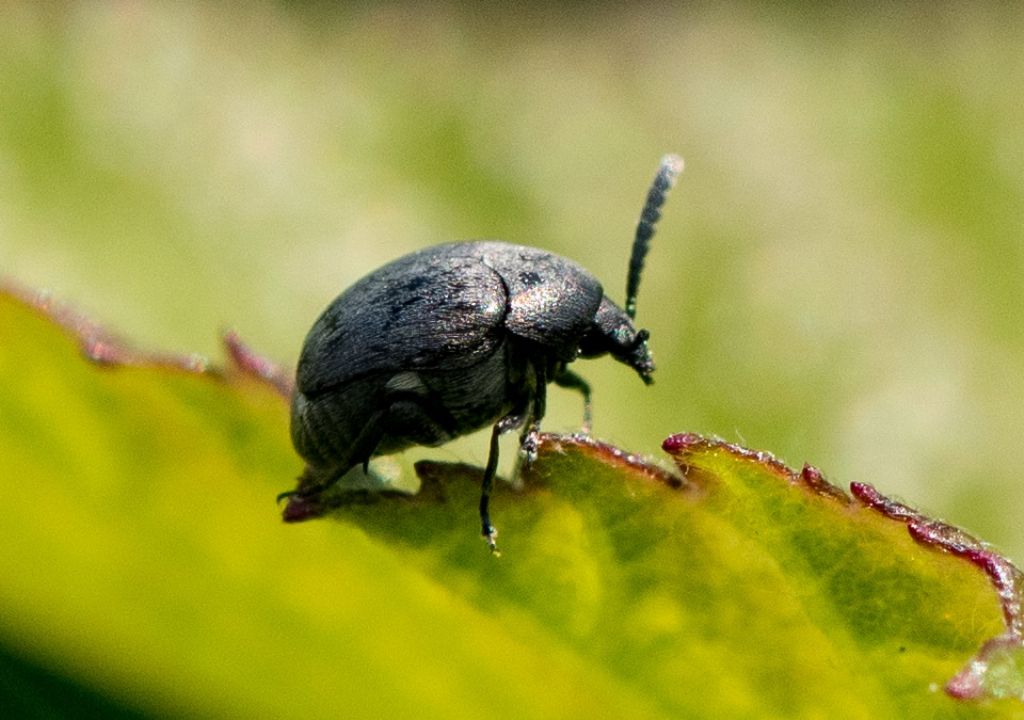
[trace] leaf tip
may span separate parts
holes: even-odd
[[[256,352],[253,348],[243,341],[235,330],[229,329],[222,334],[222,340],[229,357],[235,368],[244,374],[248,375],[268,384],[280,394],[287,399],[291,397],[294,391],[294,375],[284,366]]]
[[[946,684],[945,691],[952,697],[963,700],[996,699],[1010,698],[1024,701],[1024,644],[1019,636],[1006,635],[992,639],[986,643],[964,668]]]
[[[929,518],[919,511],[899,501],[884,495],[868,483],[851,483],[851,492],[863,505],[905,525],[910,536],[917,542],[965,560],[984,572],[996,592],[1001,606],[1006,633],[987,642],[970,661],[946,686],[947,693],[956,698],[965,699],[1016,697],[1024,700],[1024,575],[1012,562],[985,543],[962,529],[942,521]]]

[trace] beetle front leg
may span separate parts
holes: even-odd
[[[583,378],[567,368],[563,368],[554,376],[553,381],[559,386],[564,388],[577,390],[583,395],[583,420],[581,431],[582,435],[589,435],[592,427],[592,412],[591,389],[589,385]]]
[[[479,505],[479,511],[483,536],[486,540],[491,551],[497,554],[496,541],[497,531],[491,523],[489,511],[489,502],[498,463],[499,451],[499,445],[498,440],[501,435],[514,429],[523,423],[523,415],[508,415],[498,420],[492,431],[488,461],[486,466],[482,483],[482,490]]]

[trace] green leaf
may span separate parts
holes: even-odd
[[[4,522],[0,524],[0,639],[8,652],[115,702],[149,714],[266,717],[1020,717],[1021,697],[1020,573],[974,539],[859,486],[853,498],[827,484],[811,467],[795,473],[769,456],[689,434],[666,441],[676,467],[662,468],[594,441],[545,435],[540,457],[516,487],[500,483],[492,507],[503,555],[492,557],[477,534],[478,467],[419,462],[422,489],[411,497],[354,496],[320,520],[283,524],[273,496],[292,485],[301,466],[288,441],[287,408],[279,389],[248,371],[211,369],[195,358],[154,357],[131,351],[66,309],[41,309],[0,293],[0,476],[4,483]],[[256,367],[235,345],[236,360],[273,378],[272,367]],[[960,700],[942,689],[956,675],[958,695],[991,699]]]

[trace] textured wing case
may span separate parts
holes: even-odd
[[[472,243],[435,247],[400,258],[363,278],[337,298],[316,321],[308,336],[298,365],[298,390],[310,397],[368,375],[435,369],[455,370],[475,365],[493,353],[504,339],[504,322],[508,299],[502,279],[473,253],[466,250]]]

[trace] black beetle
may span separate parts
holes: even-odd
[[[476,241],[435,246],[401,257],[361,279],[332,302],[310,329],[300,357],[291,414],[291,435],[295,447],[307,464],[295,490],[281,495],[290,497],[285,519],[302,519],[303,509],[353,467],[362,464],[365,471],[371,457],[396,452],[414,445],[435,446],[487,426],[493,426],[479,509],[482,532],[493,551],[496,532],[490,521],[488,504],[498,460],[498,437],[522,426],[521,452],[528,463],[536,456],[540,421],[545,413],[546,386],[550,382],[580,391],[584,400],[583,433],[590,432],[591,387],[567,367],[574,359],[610,355],[633,368],[648,385],[655,367],[647,343],[649,332],[633,327],[639,278],[661,207],[684,163],[674,154],[664,157],[643,207],[630,256],[625,311],[605,296],[600,282],[575,262],[543,250],[496,241]]]

